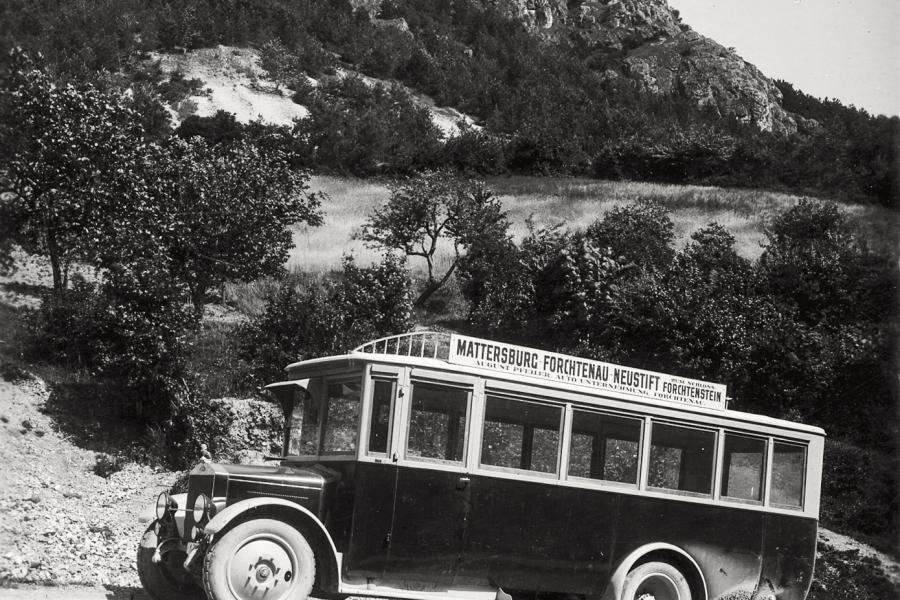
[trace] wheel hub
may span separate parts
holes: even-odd
[[[288,543],[275,535],[268,534],[246,540],[233,555],[228,568],[228,582],[235,597],[240,600],[258,600],[262,598],[273,600],[284,598],[291,590],[291,583],[298,560]]]
[[[634,600],[681,600],[681,596],[675,583],[671,578],[661,573],[651,575],[644,579],[638,587]]]

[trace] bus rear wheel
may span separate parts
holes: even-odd
[[[311,592],[315,578],[315,558],[312,548],[303,535],[295,528],[284,522],[272,519],[254,519],[240,524],[229,530],[213,542],[204,559],[203,577],[204,587],[210,600],[287,600],[305,600]]]
[[[630,571],[626,578],[622,596],[622,600],[691,600],[692,596],[689,584],[685,577],[678,569],[667,563],[654,561],[642,564]]]

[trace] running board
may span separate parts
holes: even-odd
[[[372,583],[353,584],[345,582],[341,583],[339,593],[357,596],[368,596],[382,598],[393,598],[407,600],[511,600],[511,596],[505,593],[502,589],[489,587],[453,588],[438,591],[432,586],[419,582],[406,580],[380,584]]]

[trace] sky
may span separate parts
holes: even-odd
[[[770,78],[787,80],[796,88],[817,97],[837,98],[844,104],[862,108],[873,114],[900,115],[900,0],[669,0],[669,5],[679,10],[683,21],[695,30],[727,47],[733,47],[741,57],[760,68]]]

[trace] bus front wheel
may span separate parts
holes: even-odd
[[[311,592],[315,578],[315,558],[312,548],[300,531],[285,522],[272,519],[253,519],[240,524],[227,531],[218,539],[213,542],[205,557],[203,572],[204,587],[210,600],[287,600],[305,600]]]
[[[631,570],[626,578],[622,596],[622,600],[691,600],[692,596],[688,582],[680,571],[668,563],[655,561],[642,564]]]

